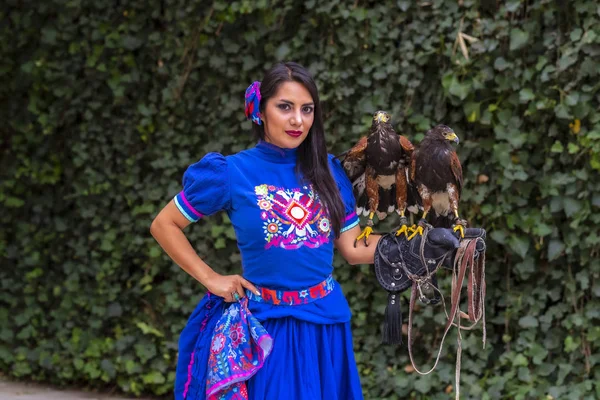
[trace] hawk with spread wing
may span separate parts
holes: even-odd
[[[424,138],[414,152],[411,162],[411,180],[419,195],[419,199],[423,210],[423,215],[417,227],[410,237],[411,238],[418,234],[422,235],[424,226],[427,222],[426,218],[432,207],[435,213],[436,221],[433,226],[443,226],[445,220],[453,219],[454,231],[460,231],[460,235],[464,238],[464,230],[467,222],[459,218],[458,207],[463,184],[462,166],[451,142],[459,143],[459,138],[452,129],[444,125],[438,125],[427,131]]]
[[[388,214],[396,210],[400,216],[400,227],[395,234],[399,235],[403,233],[408,237],[409,229],[405,215],[410,171],[410,162],[414,147],[406,137],[397,134],[392,127],[389,114],[383,111],[377,111],[374,115],[371,127],[368,136],[361,138],[356,145],[339,157],[344,159],[342,164],[348,177],[352,183],[357,201],[357,214],[368,215],[367,226],[356,239],[354,245],[362,238],[368,247],[367,239],[373,231],[373,220],[375,213],[380,220],[385,218]]]

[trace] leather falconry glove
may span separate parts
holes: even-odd
[[[388,301],[385,312],[385,317],[382,338],[383,344],[402,344],[402,315],[400,301],[400,294],[412,286],[416,282],[420,300],[426,304],[436,304],[442,299],[438,289],[436,274],[438,268],[453,269],[455,255],[461,243],[450,228],[431,228],[422,236],[415,236],[410,242],[403,236],[396,236],[395,231],[383,235],[378,243],[375,253],[374,263],[376,275],[379,283],[388,293]],[[465,239],[474,238],[482,238],[477,243],[475,259],[485,252],[485,244],[486,230],[479,228],[466,228],[465,233]]]

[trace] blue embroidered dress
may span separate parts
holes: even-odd
[[[310,184],[301,181],[296,173],[296,149],[283,149],[262,141],[256,147],[225,157],[217,153],[209,153],[185,172],[182,191],[173,200],[182,214],[192,222],[221,210],[226,211],[234,227],[242,259],[243,276],[257,286],[275,290],[298,290],[300,297],[308,294],[301,291],[325,280],[332,272],[334,234],[329,217]],[[344,400],[363,399],[353,352],[350,325],[350,309],[338,283],[333,280],[333,290],[326,296],[308,304],[278,305],[250,298],[248,308],[273,338],[273,349],[262,367],[247,383],[249,399],[313,399]],[[214,295],[204,297],[190,318],[180,337],[175,392],[175,399],[206,399],[206,359],[210,351],[212,333],[217,318],[228,305]],[[346,218],[342,232],[358,225],[351,185],[338,161],[329,156],[329,165],[345,205]]]

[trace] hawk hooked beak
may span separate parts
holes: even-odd
[[[459,139],[457,135],[453,132],[446,135],[446,139],[450,141],[454,141],[455,143],[459,144]]]

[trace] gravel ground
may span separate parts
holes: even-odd
[[[0,400],[130,400],[130,399],[103,394],[74,390],[63,390],[37,384],[20,382],[9,381],[0,377]]]

